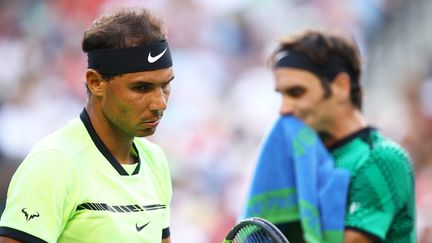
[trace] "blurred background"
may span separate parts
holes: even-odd
[[[326,28],[343,31],[355,38],[359,45],[364,59],[363,80],[365,89],[364,112],[369,121],[390,137],[404,145],[411,153],[416,171],[417,190],[418,230],[419,242],[432,242],[432,175],[432,27],[432,1],[428,0],[236,0],[145,0],[141,1],[75,0],[0,0],[0,53],[4,58],[0,66],[0,213],[3,209],[6,192],[10,177],[24,157],[38,140],[78,115],[86,101],[85,86],[86,57],[80,47],[82,35],[95,17],[105,10],[117,6],[143,5],[148,7],[164,17],[167,23],[175,73],[168,110],[156,134],[149,138],[165,149],[170,163],[174,188],[171,229],[173,242],[220,243],[241,212],[261,141],[277,115],[279,97],[273,90],[272,76],[266,62],[279,37],[307,28]]]

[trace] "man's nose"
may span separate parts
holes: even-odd
[[[292,115],[294,111],[294,100],[287,97],[283,97],[281,103],[279,110],[279,114],[283,116],[284,115]]]
[[[151,98],[151,102],[149,106],[149,109],[155,111],[162,111],[166,109],[167,107],[167,96],[163,91],[162,89],[156,89],[152,94]]]

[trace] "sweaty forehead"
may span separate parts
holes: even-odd
[[[146,71],[131,73],[123,74],[121,77],[132,82],[136,81],[157,82],[163,82],[170,81],[173,77],[173,71],[172,66],[168,68],[151,71]]]

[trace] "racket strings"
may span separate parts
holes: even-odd
[[[239,231],[234,238],[232,242],[235,243],[269,243],[274,242],[266,231],[262,230],[261,228],[254,225],[246,225],[246,226],[239,230]]]

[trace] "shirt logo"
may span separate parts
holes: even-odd
[[[164,51],[159,54],[153,57],[152,55],[151,57],[151,52],[149,52],[148,57],[148,61],[149,63],[153,63],[155,62],[163,56],[167,49],[166,47]]]
[[[349,214],[352,214],[356,212],[360,207],[360,203],[358,202],[353,202],[349,207]]]
[[[135,225],[137,231],[139,232],[149,224],[150,222],[147,223],[141,226],[138,226],[138,224]]]
[[[135,204],[136,205],[109,205],[105,203],[84,203],[79,205],[78,204],[76,211],[84,210],[99,211],[107,211],[115,213],[130,213],[146,211],[159,210],[165,209],[166,205],[159,204],[145,205],[143,206]]]
[[[36,217],[38,217],[41,215],[37,212],[37,210],[35,214],[29,214],[26,210],[26,208],[23,208],[21,211],[23,212],[26,218],[26,221],[28,221]]]

